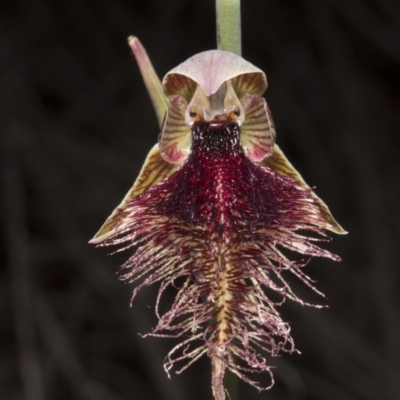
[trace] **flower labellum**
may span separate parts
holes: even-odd
[[[212,387],[215,400],[225,399],[223,379],[226,368],[261,391],[265,388],[252,376],[265,371],[273,379],[266,355],[295,350],[288,323],[282,320],[276,306],[287,298],[305,304],[290,288],[283,274],[291,273],[319,294],[303,269],[310,257],[319,256],[340,260],[336,256],[316,245],[317,241],[326,240],[324,230],[345,233],[331,215],[328,208],[307,185],[275,144],[275,127],[265,99],[261,97],[268,85],[264,72],[238,56],[221,50],[212,50],[195,55],[168,73],[162,81],[163,91],[169,102],[157,144],[151,150],[132,189],[91,241],[106,246],[115,245],[132,250],[132,254],[121,268],[121,279],[137,283],[132,299],[143,286],[161,282],[156,305],[158,323],[150,335],[179,337],[183,340],[170,351],[165,363],[167,374],[176,363],[182,364],[179,373],[205,353],[212,361]],[[158,306],[166,287],[179,285],[171,310],[160,316]],[[295,251],[305,256],[307,260],[290,261],[286,250]],[[277,293],[273,301],[264,289]]]

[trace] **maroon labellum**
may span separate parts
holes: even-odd
[[[275,306],[287,298],[305,304],[292,290],[284,277],[285,272],[294,275],[319,294],[303,268],[311,256],[322,256],[336,260],[340,258],[315,245],[317,241],[325,240],[324,229],[344,233],[325,205],[306,184],[275,144],[275,128],[267,104],[261,96],[267,87],[265,73],[241,58],[228,52],[213,50],[196,55],[168,73],[163,81],[164,94],[169,98],[168,109],[161,130],[159,144],[152,149],[135,184],[122,203],[107,220],[92,242],[135,249],[121,271],[121,279],[138,283],[133,296],[143,287],[157,282],[161,283],[156,310],[159,320],[151,335],[181,337],[183,341],[172,349],[165,364],[167,373],[176,362],[184,362],[180,372],[205,353],[211,358],[213,369],[212,385],[215,399],[226,398],[222,384],[225,368],[260,390],[264,389],[250,375],[265,371],[272,376],[266,354],[276,355],[282,351],[295,351],[289,325],[282,320]],[[171,309],[161,316],[158,311],[162,293],[177,281],[181,282]],[[287,249],[305,255],[306,260],[292,261],[286,257]],[[269,298],[263,288],[274,291],[280,299],[278,303]]]

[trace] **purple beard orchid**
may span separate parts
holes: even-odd
[[[265,99],[261,97],[268,85],[263,72],[239,56],[220,50],[212,50],[195,55],[168,73],[162,81],[164,94],[168,99],[168,106],[157,145],[152,148],[134,185],[91,242],[105,246],[113,245],[132,250],[132,254],[122,267],[120,279],[137,283],[132,299],[144,287],[160,281],[159,294],[156,303],[158,323],[149,335],[182,338],[181,342],[170,351],[165,362],[167,374],[175,363],[182,363],[179,373],[205,353],[212,361],[212,386],[215,400],[225,399],[223,379],[226,368],[260,390],[266,389],[253,378],[254,373],[267,372],[273,380],[266,354],[276,355],[282,351],[295,351],[289,325],[283,321],[276,307],[287,298],[306,305],[291,289],[284,275],[293,274],[318,294],[311,280],[302,270],[311,257],[317,256],[340,260],[337,256],[317,246],[316,241],[326,241],[325,229],[341,234],[345,232],[333,218],[327,207],[307,185],[275,144],[275,127]],[[171,285],[178,288],[171,309],[161,316],[158,310],[163,292]],[[290,261],[286,249],[306,256],[304,260]],[[264,289],[275,292],[280,300],[273,301]]]

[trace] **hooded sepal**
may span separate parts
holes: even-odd
[[[257,94],[261,95],[267,89],[267,81],[264,72],[241,57],[229,52],[218,50],[210,50],[195,55],[179,65],[168,73],[167,73],[162,82],[164,89],[164,93],[169,96],[173,94],[182,94],[193,95],[196,85],[193,86],[193,82],[201,86],[206,96],[216,93],[223,83],[233,79],[235,89],[241,96],[245,93]]]

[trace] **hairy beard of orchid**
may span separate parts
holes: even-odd
[[[256,94],[240,93],[240,82],[218,83],[217,99],[202,91],[200,83],[192,88],[190,96],[179,96],[174,92],[170,93],[170,105],[160,138],[160,150],[157,146],[150,154],[136,186],[95,238],[94,242],[120,246],[121,250],[132,249],[134,253],[121,268],[121,280],[139,282],[133,293],[133,299],[142,287],[161,282],[156,305],[158,323],[150,335],[181,338],[181,342],[172,349],[164,363],[167,372],[177,363],[181,363],[179,372],[206,353],[212,362],[212,385],[215,399],[225,399],[223,379],[226,368],[260,390],[264,389],[252,375],[266,371],[273,380],[266,354],[276,355],[282,351],[295,351],[289,325],[283,321],[275,307],[287,298],[304,304],[290,288],[283,273],[291,273],[319,294],[303,269],[310,257],[317,256],[340,259],[315,244],[319,240],[325,240],[324,228],[343,233],[324,204],[305,183],[278,149],[273,157],[274,127],[264,100]],[[178,290],[170,310],[162,315],[158,311],[163,293],[170,285]],[[303,261],[289,261],[286,250],[304,255]],[[226,111],[222,117],[212,113],[212,107]],[[188,83],[180,75],[174,87]],[[277,293],[273,301],[264,289]],[[261,76],[253,75],[248,87]],[[240,117],[246,115],[248,126]],[[168,95],[168,81],[164,80],[165,87]],[[183,119],[182,130],[176,128]],[[212,114],[207,118],[206,111]]]

